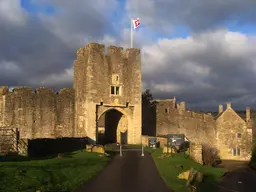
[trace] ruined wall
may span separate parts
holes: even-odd
[[[90,43],[86,47],[82,48],[77,51],[77,58],[74,63],[74,87],[76,95],[75,96],[76,105],[75,128],[76,135],[87,136],[93,140],[96,138],[96,125],[95,121],[96,117],[96,105],[103,102],[102,107],[107,106],[120,106],[125,107],[127,104],[133,107],[131,119],[132,125],[130,130],[128,130],[128,137],[129,143],[136,143],[140,142],[141,128],[141,73],[140,50],[136,49],[128,49],[123,53],[123,48],[119,47],[109,46],[107,55],[105,55],[105,49],[104,45],[94,43]],[[111,85],[120,86],[120,95],[111,95]],[[118,77],[117,82],[112,80]]]
[[[170,100],[166,100],[158,101],[156,108],[156,115],[157,135],[164,135],[174,133],[179,134],[185,134],[188,139],[193,142],[214,145],[216,140],[215,123],[213,116],[206,114],[189,111],[186,110],[184,102],[176,105],[175,99]]]
[[[250,160],[251,155],[252,135],[250,127],[248,123],[250,123],[251,122],[247,122],[240,117],[231,107],[230,103],[228,104],[227,105],[227,109],[216,119],[217,137],[217,145],[219,152],[220,158],[223,159],[245,160]],[[233,149],[236,148],[236,153],[238,148],[240,149],[240,155],[233,156]],[[239,134],[240,132],[241,136],[239,139],[237,136],[238,132]]]
[[[38,88],[34,94],[32,91],[32,89],[23,87],[14,88],[12,92],[9,92],[8,87],[0,87],[0,125],[3,127],[19,128],[18,129],[20,133],[20,138],[32,139],[39,138],[47,138],[66,137],[70,137],[75,136],[73,131],[74,125],[74,89],[63,89],[56,95],[53,90],[48,88]]]

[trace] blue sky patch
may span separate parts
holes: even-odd
[[[48,14],[46,15],[53,14],[56,10],[57,9],[53,7],[48,5],[44,5],[39,3],[32,3],[32,1],[30,0],[21,0],[21,6],[30,13],[34,15],[37,15],[39,13]]]

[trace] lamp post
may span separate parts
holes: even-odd
[[[142,139],[142,135],[141,134],[141,139],[142,151],[141,156],[144,156],[144,151]]]
[[[121,141],[119,145],[120,147],[120,156],[122,156],[122,148]]]

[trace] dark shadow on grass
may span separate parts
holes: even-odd
[[[37,139],[29,140],[28,143],[28,156],[31,157],[42,157],[56,154],[61,153],[70,152],[85,149],[89,139],[87,138],[62,138],[50,139],[46,138],[48,139]]]
[[[234,183],[234,182],[231,175],[235,173],[236,174],[241,174],[241,176],[244,176],[244,174],[248,168],[248,162],[243,161],[227,160],[223,160],[222,163],[215,167],[227,169],[226,170],[226,171],[219,180],[215,180],[217,179],[212,175],[207,175],[205,178],[204,182],[197,185],[198,189],[198,191],[202,191],[213,192],[223,189],[230,189],[233,187]],[[250,171],[247,173],[250,174]],[[250,185],[254,185],[254,182],[253,184]]]
[[[90,142],[91,142],[89,138],[85,137],[86,138],[64,138],[48,139],[50,138],[36,139],[28,140],[28,149],[27,156],[21,156],[14,153],[7,154],[6,156],[0,156],[0,161],[22,161],[39,160],[43,160],[55,158],[59,153],[63,153],[66,158],[72,158],[72,152],[75,151],[81,150],[82,151],[86,149],[86,145]]]
[[[215,192],[217,188],[216,189],[216,184],[218,183],[215,178],[214,176],[208,175],[209,176],[204,176],[204,181],[202,183],[198,183],[197,186],[197,190],[201,192],[201,191],[204,192],[204,191],[211,192]]]
[[[57,154],[46,155],[48,156],[33,157],[23,156],[12,154],[13,155],[0,156],[0,162],[21,162],[25,161],[40,160],[46,160],[51,159],[58,158],[58,154],[60,153],[55,153]],[[62,157],[60,158],[73,158],[73,156],[76,151],[72,151],[74,152],[67,152],[61,153]]]

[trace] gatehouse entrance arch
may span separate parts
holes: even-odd
[[[117,107],[102,107],[97,110],[98,114],[96,125],[96,136],[97,143],[102,144],[115,143],[117,142],[123,144],[127,144],[128,142],[129,129],[130,121],[129,113],[130,109],[128,108],[124,108],[124,109]]]

